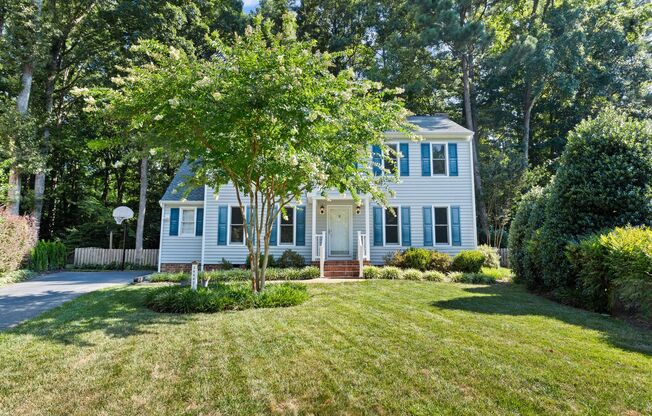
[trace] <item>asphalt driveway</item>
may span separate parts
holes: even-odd
[[[110,271],[106,272],[62,272],[50,274],[23,282],[10,285],[0,289],[0,330],[12,327],[23,321],[34,317],[82,294],[103,288],[117,285],[126,284],[133,281],[134,277],[147,274],[147,271]]]

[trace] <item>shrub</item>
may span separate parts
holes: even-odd
[[[422,280],[422,273],[420,270],[416,269],[406,269],[402,271],[401,275],[401,279],[408,280]]]
[[[496,282],[496,278],[491,275],[487,274],[481,273],[455,273],[451,276],[451,280],[455,282],[461,283],[476,284],[492,284]]]
[[[275,259],[274,258],[272,254],[268,255],[268,260],[267,267],[276,267]],[[248,270],[249,269],[251,268],[251,261],[248,255],[247,256],[245,262],[245,266]],[[264,255],[261,255],[260,258],[259,262],[259,266],[262,267],[263,261],[264,259]]]
[[[363,275],[364,279],[377,279],[381,278],[381,273],[382,269],[378,267],[372,266],[365,266],[363,269]]]
[[[583,306],[600,312],[624,312],[642,317],[646,321],[652,322],[652,229],[645,227],[617,228],[610,232],[588,236],[580,241],[567,245],[566,254],[577,280],[577,289]]]
[[[390,266],[386,266],[388,267],[381,268],[380,271],[381,278],[384,279],[393,280],[400,279],[401,275],[401,271],[398,267]]]
[[[233,269],[233,264],[229,261],[223,257],[221,260],[221,269],[224,270],[229,270]]]
[[[417,269],[421,271],[428,270],[430,266],[432,254],[430,250],[424,248],[420,248],[410,247],[404,251],[401,255],[401,265],[396,265],[399,267],[409,269]]]
[[[496,268],[482,267],[481,274],[489,276],[496,280],[507,281],[512,281],[512,273],[510,269],[506,268]]]
[[[446,275],[447,279],[448,280],[452,282],[456,282],[463,278],[462,277],[462,275],[465,273],[459,272],[451,272]]]
[[[484,255],[480,251],[474,250],[463,250],[456,255],[453,259],[452,265],[452,269],[456,271],[472,273],[476,273],[480,271],[484,263],[485,259]]]
[[[21,265],[29,253],[35,242],[35,231],[33,221],[30,217],[13,215],[4,209],[0,209],[0,273],[11,272],[19,269]]]
[[[446,276],[445,274],[439,271],[427,271],[422,274],[422,276],[423,280],[440,282],[445,280]]]
[[[239,310],[253,308],[284,307],[298,305],[308,299],[307,289],[304,285],[290,284],[286,283],[270,285],[260,294],[253,293],[247,284],[226,284],[222,283],[205,288],[198,288],[195,292],[188,287],[174,286],[168,286],[154,289],[147,293],[145,300],[145,305],[156,312],[175,313],[212,313],[227,310]]]
[[[35,273],[31,271],[27,270],[17,270],[9,272],[0,273],[0,287],[8,284],[20,282],[29,279],[35,275]]]
[[[58,270],[64,268],[66,264],[67,252],[65,245],[59,241],[45,241],[41,240],[35,245],[30,254],[29,269],[35,271],[39,271]]]
[[[477,246],[477,250],[481,252],[485,259],[483,266],[491,268],[496,268],[500,267],[500,257],[497,249],[486,244],[484,245]]]
[[[307,266],[309,267],[297,268],[288,268],[284,269],[276,268],[266,268],[266,280],[305,280],[319,277],[319,268],[314,266]],[[218,282],[241,281],[247,281],[251,279],[251,271],[246,269],[233,269],[231,270],[218,270],[206,272],[207,276],[212,280]]]
[[[398,250],[384,256],[383,260],[384,260],[384,265],[393,267],[404,268],[404,258],[402,252]]]
[[[431,255],[429,269],[430,270],[438,271],[444,273],[448,273],[451,269],[452,263],[452,259],[450,255],[436,251],[431,251]]]
[[[285,268],[290,268],[288,267],[296,268],[300,268],[305,266],[305,261],[304,257],[294,250],[289,249],[285,250],[279,258],[277,264],[278,267]]]
[[[160,273],[156,273],[152,274],[147,278],[151,282],[174,282],[179,283],[190,279],[189,274],[180,272],[181,273],[169,273],[164,272]]]

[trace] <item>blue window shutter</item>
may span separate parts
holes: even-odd
[[[424,246],[433,246],[433,232],[432,215],[432,211],[431,207],[423,207],[423,222]]]
[[[296,235],[295,236],[295,244],[298,246],[305,246],[305,206],[297,206],[295,209],[295,219],[296,223],[295,228]]]
[[[457,246],[461,246],[461,233],[460,210],[460,206],[451,206],[451,222],[452,228],[451,226],[452,236],[452,245]]]
[[[458,164],[457,147],[457,143],[449,143],[448,146],[449,168],[449,176],[458,176]]]
[[[278,240],[277,236],[278,218],[278,206],[275,205],[273,209],[274,220],[273,221],[270,238],[270,243],[269,241],[270,246],[276,246]]]
[[[170,224],[169,235],[172,236],[178,236],[179,228],[179,208],[171,208],[170,213]]]
[[[410,207],[401,207],[401,228],[402,246],[411,246],[411,230],[410,211]]]
[[[401,155],[400,162],[400,176],[409,176],[409,143],[400,143],[399,146]]]
[[[196,236],[202,236],[203,234],[203,219],[204,209],[202,208],[197,208],[196,213],[196,231],[195,229]]]
[[[372,147],[372,152],[373,172],[374,176],[380,176],[381,174],[381,170],[380,166],[382,165],[382,159],[381,150],[379,146],[375,145],[373,146]]]
[[[383,212],[381,207],[377,206],[373,208],[373,217],[374,239],[373,237],[374,246],[383,246],[382,220],[382,216]]]
[[[220,205],[218,208],[218,230],[217,245],[227,245],[227,233],[228,211],[228,206],[224,205]]]
[[[430,151],[430,143],[421,143],[421,160],[422,172],[422,176],[431,176],[431,172]]]

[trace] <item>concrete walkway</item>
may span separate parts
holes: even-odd
[[[148,274],[148,271],[131,271],[125,272],[111,271],[109,272],[62,272],[50,274],[23,282],[9,285],[0,289],[0,330],[10,328],[25,320],[32,318],[42,313],[82,294],[107,287],[130,283],[137,276]]]

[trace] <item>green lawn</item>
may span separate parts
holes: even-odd
[[[611,318],[566,307],[527,293],[517,285],[478,286],[446,283],[391,281],[368,282],[309,286],[312,298],[301,306],[284,309],[263,309],[205,315],[176,316],[154,313],[140,306],[147,287],[132,287],[106,290],[85,295],[7,333],[0,333],[0,415],[92,415],[101,414],[122,415],[381,414],[652,414],[652,332],[631,326]]]

